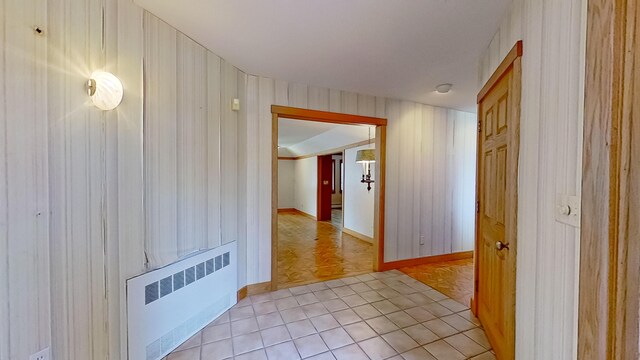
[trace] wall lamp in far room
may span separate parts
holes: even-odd
[[[88,95],[90,96],[93,103],[96,107],[102,110],[114,110],[122,101],[124,92],[122,83],[116,76],[108,72],[102,71],[94,71],[87,82],[86,86]]]

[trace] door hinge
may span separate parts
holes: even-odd
[[[481,133],[481,121],[479,121],[478,124],[478,133]]]
[[[476,213],[478,213],[479,215],[480,211],[480,202],[478,201],[476,201]]]

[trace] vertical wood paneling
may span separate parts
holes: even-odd
[[[373,96],[358,94],[357,97],[357,114],[363,116],[369,116],[376,117],[376,98]],[[371,135],[374,136],[376,135]]]
[[[237,115],[237,176],[237,200],[238,204],[236,208],[238,253],[238,263],[243,265],[238,267],[238,287],[244,287],[247,283],[247,253],[248,249],[247,238],[248,197],[248,154],[249,148],[255,146],[255,144],[248,144],[248,124],[247,111],[248,107],[247,94],[247,75],[238,69],[237,74],[237,95],[240,102],[240,110],[236,111]]]
[[[289,106],[289,84],[285,81],[279,80],[275,80],[275,105]]]
[[[276,100],[275,80],[259,77],[258,102],[259,148],[259,170],[257,175],[260,179],[259,210],[259,226],[258,251],[259,258],[257,264],[258,274],[258,278],[250,283],[265,282],[271,280],[271,200],[272,192],[271,175],[272,163],[272,116],[270,107]]]
[[[143,142],[143,68],[142,61],[144,54],[143,10],[127,0],[111,0],[107,3],[106,29],[105,36],[107,48],[116,50],[108,52],[107,64],[116,64],[110,69],[118,74],[123,83],[126,95],[116,112],[108,112],[107,168],[112,171],[107,171],[106,179],[107,199],[106,210],[107,218],[106,222],[107,230],[106,261],[108,270],[106,287],[108,306],[108,320],[104,324],[110,336],[97,339],[103,341],[109,341],[109,358],[125,359],[127,355],[126,304],[125,280],[144,271],[144,240],[145,236]],[[65,358],[55,355],[54,358]]]
[[[178,55],[176,30],[149,13],[144,13],[145,36],[144,40],[145,88],[145,120],[144,124],[145,182],[146,244],[147,255],[151,266],[165,264],[175,260],[178,253],[178,163],[178,105],[177,101],[178,83],[177,61]]]
[[[247,161],[246,180],[247,205],[246,226],[247,256],[247,282],[258,282],[259,277],[259,250],[260,228],[259,224],[260,210],[260,188],[259,179],[261,178],[259,170],[260,152],[260,143],[259,90],[258,77],[249,75],[247,79],[247,94],[246,98],[247,118],[246,134],[247,152],[246,163]]]
[[[334,112],[341,112],[342,110],[342,93],[340,90],[330,89],[329,98],[329,111]]]
[[[0,246],[2,259],[0,265],[4,274],[0,276],[0,293],[3,297],[0,313],[0,334],[6,337],[0,343],[0,356],[27,358],[31,352],[48,345],[51,335],[49,319],[49,279],[40,276],[49,272],[49,241],[48,229],[49,219],[49,210],[47,166],[46,70],[40,61],[46,57],[46,40],[36,35],[26,23],[47,26],[45,1],[4,1],[0,6],[2,13],[2,64],[0,72],[4,87],[0,103],[1,148],[0,155],[2,177],[0,212]]]
[[[308,86],[303,84],[293,83],[289,83],[289,106],[301,108],[308,108]]]
[[[308,107],[309,109],[325,111],[329,111],[329,89],[313,86],[308,86]]]
[[[414,132],[416,107],[416,103],[405,101],[400,102],[400,117],[398,122],[400,135],[399,153],[398,190],[398,230],[397,234],[398,244],[398,257],[404,259],[412,257],[414,237],[413,228],[413,203],[414,197],[412,193],[413,189],[413,167],[415,163],[413,157],[414,143],[415,139]]]
[[[504,50],[521,38],[524,42],[521,135],[519,182],[518,234],[519,244],[517,264],[516,357],[524,359],[548,358],[553,359],[576,358],[577,267],[579,260],[579,234],[577,229],[555,222],[553,210],[557,194],[580,195],[581,170],[583,85],[586,0],[574,0],[565,2],[522,0],[515,0],[501,22],[501,27],[482,57],[492,59],[489,69],[480,76],[484,84],[495,68],[494,59],[504,57]]]
[[[208,151],[207,155],[208,157],[208,228],[207,235],[209,248],[217,247],[221,245],[221,176],[221,161],[220,156],[221,150],[220,129],[221,119],[221,59],[209,51],[207,54],[207,91],[208,105],[207,103],[208,117],[207,127],[208,139],[207,143]]]
[[[206,123],[207,117],[207,62],[205,49],[181,33],[177,35],[177,114],[174,120],[177,124],[177,150],[178,164],[177,171],[178,189],[177,193],[178,207],[177,235],[178,251],[177,256],[181,257],[205,247],[207,235],[207,207],[205,194],[207,194],[207,163],[206,159],[207,141]]]
[[[421,164],[421,178],[422,188],[420,200],[421,204],[421,211],[420,236],[424,237],[419,256],[427,256],[432,254],[432,245],[435,240],[434,235],[434,221],[433,217],[434,211],[434,185],[435,177],[439,175],[435,174],[434,153],[435,132],[434,127],[434,108],[430,106],[424,106],[422,116],[422,140],[420,160]]]
[[[237,240],[238,236],[237,232],[238,228],[237,218],[238,208],[238,165],[237,161],[238,153],[238,119],[237,112],[231,111],[231,104],[233,99],[237,97],[237,92],[238,70],[231,64],[223,60],[221,68],[222,83],[221,122],[221,162],[222,176],[221,189],[222,210],[221,215],[222,243],[225,244]]]
[[[344,90],[341,94],[341,112],[348,114],[357,114],[358,110],[358,94],[350,92],[344,92]]]
[[[400,240],[398,236],[399,204],[400,184],[399,173],[401,137],[400,117],[401,115],[400,102],[396,100],[388,100],[386,104],[388,124],[387,135],[387,146],[386,153],[387,161],[385,203],[385,231],[384,260],[388,262],[399,258],[397,247]]]

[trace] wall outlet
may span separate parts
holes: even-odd
[[[29,358],[29,360],[50,360],[50,353],[49,348],[46,348],[36,353],[31,355]]]

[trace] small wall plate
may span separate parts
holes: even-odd
[[[580,227],[581,209],[580,205],[582,200],[577,196],[572,196],[561,194],[556,194],[555,215],[555,221],[578,228]]]

